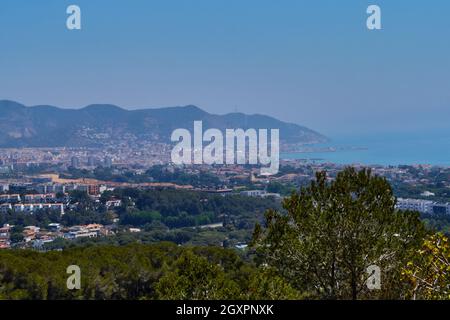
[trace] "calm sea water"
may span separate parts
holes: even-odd
[[[314,145],[314,148],[333,147],[338,150],[334,152],[283,153],[279,156],[283,159],[303,159],[316,160],[341,164],[353,164],[357,163],[369,165],[375,165],[428,164],[435,165],[450,166],[450,134],[425,134],[383,135],[376,135],[360,137],[344,138],[338,138],[326,144]],[[363,149],[349,150],[347,148],[365,148]]]

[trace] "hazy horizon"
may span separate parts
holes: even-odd
[[[0,98],[16,101],[28,105],[48,105],[77,108],[92,104],[112,104],[131,109],[194,105],[210,113],[223,114],[237,111],[248,114],[263,114],[305,126],[330,137],[346,135],[446,131],[448,126],[450,99],[449,85],[450,59],[450,42],[447,38],[450,24],[447,14],[450,4],[437,1],[349,1],[341,4],[331,0],[309,1],[287,1],[282,4],[269,1],[214,1],[198,0],[194,2],[174,1],[135,1],[132,5],[124,1],[42,1],[33,4],[23,0],[5,0],[0,7]],[[382,30],[370,31],[365,27],[366,9],[369,4],[378,4],[382,11]],[[70,31],[65,28],[66,9],[69,4],[79,5],[82,12],[82,30]]]

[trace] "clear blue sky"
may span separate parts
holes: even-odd
[[[305,125],[329,135],[399,132],[449,128],[450,112],[450,0],[421,0],[372,1],[358,0],[146,0],[0,0],[0,99],[12,99],[29,105],[50,104],[65,107],[79,107],[93,103],[110,103],[133,108],[195,104],[211,113],[225,113],[237,110],[247,113],[261,113]],[[366,8],[370,3],[381,6],[383,31],[366,30]],[[65,28],[68,4],[78,4],[82,11],[82,31],[70,31]]]

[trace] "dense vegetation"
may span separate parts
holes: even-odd
[[[446,214],[421,214],[421,218],[424,223],[428,229],[438,232],[441,232],[447,235],[450,235],[450,215]]]
[[[347,168],[330,181],[325,172],[317,173],[316,180],[284,200],[282,209],[275,206],[266,211],[264,223],[255,225],[251,248],[243,251],[215,247],[179,246],[167,243],[149,245],[135,244],[168,239],[158,236],[171,234],[175,243],[194,242],[182,240],[187,229],[168,229],[164,217],[178,216],[187,211],[194,217],[213,211],[210,222],[222,215],[231,221],[242,213],[263,210],[269,204],[252,198],[224,197],[198,193],[171,191],[143,191],[131,189],[116,190],[112,196],[122,199],[124,203],[117,213],[121,219],[133,225],[133,219],[147,219],[147,231],[139,236],[122,234],[95,242],[88,240],[83,245],[65,246],[65,250],[42,253],[24,250],[0,251],[0,298],[15,299],[279,299],[450,299],[450,245],[447,237],[427,229],[417,212],[397,212],[391,185],[383,178],[372,175],[371,171]],[[82,273],[81,290],[66,290],[66,267],[74,264],[80,266]],[[379,289],[368,286],[374,275],[373,267],[379,270]],[[189,222],[196,225],[195,219]]]
[[[412,184],[406,183],[401,180],[397,180],[391,181],[392,186],[397,197],[404,198],[410,198],[431,200],[445,203],[450,201],[450,191],[448,187],[448,181],[450,181],[450,169],[448,168],[435,167],[425,172],[424,172],[413,166],[402,166],[398,168],[407,171],[412,177],[419,179],[425,179],[426,182]],[[429,196],[424,196],[422,193],[426,191],[433,193],[435,195]]]
[[[235,223],[238,228],[252,228],[255,222],[258,218],[262,218],[263,213],[269,208],[278,207],[277,201],[272,198],[264,198],[248,197],[237,195],[223,196],[198,192],[178,190],[156,190],[142,191],[135,189],[117,189],[110,195],[123,200],[123,206],[118,210],[120,218],[123,224],[139,226],[156,221],[160,221],[170,228],[177,227],[190,227],[222,221],[226,223]],[[105,193],[105,198],[109,195]]]
[[[446,239],[438,242],[426,240],[427,232],[417,213],[396,211],[394,198],[391,187],[385,179],[372,175],[370,170],[362,170],[358,172],[351,167],[338,174],[335,180],[329,183],[325,172],[318,173],[316,180],[308,187],[286,199],[284,204],[287,214],[271,210],[266,213],[266,227],[256,226],[254,234],[254,242],[258,252],[261,265],[273,267],[295,288],[311,297],[325,299],[366,299],[381,298],[388,299],[449,297],[450,282],[447,274],[450,269],[448,243]],[[382,283],[380,290],[371,290],[367,284],[374,266],[379,270]],[[427,287],[432,287],[434,295],[425,290],[419,291],[416,286],[425,282]],[[423,254],[423,246],[428,248],[424,258],[421,260],[416,257]],[[435,267],[435,261],[442,261],[440,267]],[[405,275],[410,277],[405,281]],[[425,275],[420,277],[419,272]]]
[[[208,193],[179,190],[142,190],[127,188],[104,193],[99,202],[93,201],[85,192],[75,191],[70,193],[70,203],[76,207],[72,209],[67,209],[65,214],[61,216],[57,213],[46,210],[42,210],[32,215],[25,213],[11,211],[5,214],[0,215],[0,225],[9,224],[18,227],[34,225],[44,229],[52,222],[60,223],[65,226],[81,225],[92,223],[100,223],[106,225],[114,224],[114,229],[119,232],[117,237],[112,237],[78,241],[83,243],[90,242],[112,244],[121,244],[134,242],[151,243],[162,241],[170,241],[180,244],[187,243],[201,245],[230,245],[250,241],[253,228],[256,222],[263,220],[264,212],[270,208],[280,208],[279,201],[270,197],[266,198],[248,197],[237,195],[222,196]],[[106,201],[111,198],[122,200],[122,206],[109,210],[105,206]],[[49,248],[66,248],[72,244],[67,241],[57,241],[55,245],[50,243]],[[217,227],[213,230],[198,228],[212,223],[220,223],[224,227]],[[142,232],[138,234],[131,234],[122,231],[128,231],[129,227],[136,227],[141,228]],[[117,217],[118,223],[113,223]]]
[[[205,247],[179,247],[173,244],[163,243],[156,245],[141,245],[88,247],[76,248],[58,252],[41,253],[30,251],[0,251],[0,299],[179,299],[291,299],[300,297],[297,291],[291,288],[289,284],[269,270],[261,270],[249,263],[244,262],[235,252],[219,248]],[[81,290],[68,290],[66,284],[69,276],[66,271],[69,265],[78,265],[81,271]]]

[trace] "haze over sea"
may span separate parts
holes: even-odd
[[[317,160],[321,162],[330,162],[340,164],[356,164],[358,163],[368,165],[404,165],[425,164],[445,166],[450,166],[450,134],[436,133],[418,134],[374,134],[362,136],[333,138],[331,142],[324,144],[313,145],[314,148],[320,149],[331,147],[337,150],[333,152],[315,152],[293,153],[281,153],[281,159],[302,159]]]

